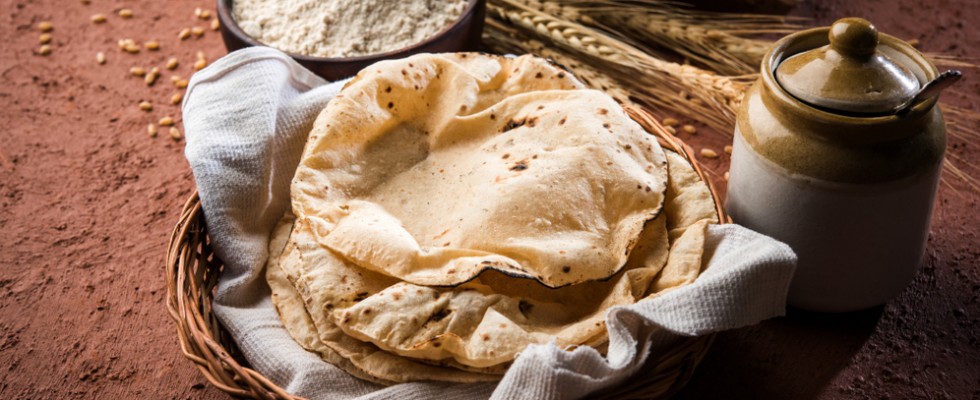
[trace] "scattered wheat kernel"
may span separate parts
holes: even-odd
[[[673,126],[665,126],[665,128],[670,134],[675,135],[676,135],[677,131],[676,130]]]
[[[702,148],[700,153],[703,157],[711,159],[717,158],[718,156],[717,152],[711,149],[707,148]]]
[[[106,17],[104,14],[98,13],[100,14],[95,14],[91,16],[91,22],[95,23],[96,24],[101,24],[106,22]]]
[[[181,132],[175,127],[170,127],[169,132],[170,137],[175,140],[179,140],[183,137],[182,136]]]
[[[155,72],[151,72],[146,75],[145,79],[145,83],[149,86],[153,86],[160,74]]]
[[[142,77],[146,75],[146,72],[144,68],[140,67],[131,67],[129,71],[131,75],[139,77]]]
[[[184,28],[186,29],[182,29],[179,33],[178,36],[180,40],[185,40],[191,36],[191,30],[188,28]]]
[[[87,5],[91,4],[91,0],[81,0],[81,4],[86,5]]]
[[[202,20],[206,20],[210,19],[211,16],[210,11],[199,8],[196,8],[194,12],[195,17]]]
[[[147,50],[151,51],[155,51],[159,50],[160,46],[158,41],[154,40],[144,42],[144,46]]]
[[[137,45],[132,43],[130,43],[125,45],[124,50],[127,52],[132,54],[136,54],[140,52],[140,46]]]
[[[181,93],[175,93],[171,98],[171,104],[176,105],[180,104],[183,98],[183,94]]]
[[[52,50],[50,45],[44,44],[46,45],[41,45],[39,49],[38,50],[38,54],[45,56],[51,54]]]
[[[213,31],[218,31],[220,28],[220,21],[216,18],[211,21],[211,26],[210,26]]]
[[[731,145],[727,145],[723,147],[725,148],[724,149],[725,153],[730,154],[728,155],[732,154],[733,146]]]
[[[187,87],[189,83],[188,80],[184,79],[180,79],[175,83],[176,87],[182,89]]]
[[[174,82],[175,86],[177,82],[181,80],[180,76],[176,75],[171,75],[170,78],[173,84]]]
[[[730,173],[727,171],[726,171],[723,176],[725,181],[728,181],[730,177]]]
[[[663,118],[662,125],[667,126],[675,126],[679,124],[679,122],[676,118],[669,117],[664,119]]]
[[[104,52],[98,52],[96,55],[96,61],[101,65],[106,63],[106,56]]]
[[[166,64],[166,68],[169,70],[173,70],[177,68],[179,64],[179,61],[175,58],[169,58]]]
[[[47,21],[43,21],[38,24],[38,29],[42,32],[49,32],[53,30],[53,25],[51,22]]]
[[[192,29],[191,27],[191,32],[194,36],[199,37],[203,36],[204,32],[205,32],[203,28],[199,27],[193,27]]]
[[[44,33],[39,36],[39,43],[42,44],[47,44],[51,42],[52,36],[48,33]]]
[[[204,52],[202,51],[197,51],[196,54],[196,58],[200,60],[206,60],[206,56]]]
[[[906,42],[913,47],[918,47],[920,44],[920,40],[916,38],[914,38]]]
[[[133,11],[130,9],[123,9],[119,10],[118,14],[121,18],[128,19],[133,17]]]
[[[684,125],[682,128],[683,131],[689,134],[694,134],[698,131],[697,130],[693,125]]]
[[[152,104],[146,101],[141,101],[139,104],[139,109],[147,112],[152,111],[153,107]]]
[[[195,63],[194,65],[194,69],[196,70],[200,70],[206,67],[208,65],[207,64],[206,60],[202,59],[198,59]]]
[[[148,124],[147,128],[147,132],[150,137],[156,137],[158,133],[158,129],[157,126],[151,123],[152,124]]]
[[[166,117],[162,117],[159,121],[159,125],[164,126],[170,126],[174,125],[174,121],[172,117],[168,116],[164,116]]]

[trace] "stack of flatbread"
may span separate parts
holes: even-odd
[[[383,384],[420,380],[471,382],[498,380],[518,354],[529,345],[552,342],[566,348],[589,345],[602,351],[608,339],[604,317],[609,307],[632,304],[693,281],[700,274],[706,224],[718,222],[711,193],[683,157],[663,149],[607,95],[587,88],[568,72],[544,60],[529,56],[509,58],[470,53],[420,56],[378,63],[362,71],[318,116],[291,186],[292,206],[273,233],[266,275],[284,326],[300,345],[358,377]]]

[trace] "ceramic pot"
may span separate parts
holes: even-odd
[[[853,311],[880,305],[899,294],[911,281],[923,257],[946,143],[945,125],[935,97],[916,102],[906,113],[895,115],[894,107],[913,98],[920,88],[940,75],[935,67],[910,45],[890,35],[879,34],[868,21],[848,17],[828,27],[797,32],[778,41],[763,59],[760,77],[744,98],[737,119],[726,207],[734,222],[788,243],[800,259],[788,296],[790,306],[821,312]]]

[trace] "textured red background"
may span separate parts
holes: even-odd
[[[145,125],[167,114],[179,119],[179,108],[167,102],[176,90],[170,83],[168,70],[152,89],[126,73],[130,66],[162,65],[172,55],[183,63],[175,73],[189,78],[196,51],[203,50],[212,61],[224,53],[219,36],[209,29],[203,38],[179,42],[179,29],[208,24],[193,18],[194,7],[213,8],[213,1],[93,1],[89,6],[73,0],[0,0],[0,263],[0,398],[228,398],[207,384],[191,363],[182,357],[164,303],[163,261],[166,243],[180,207],[194,186],[182,152],[183,144],[166,137],[148,138]],[[878,309],[843,315],[817,315],[798,312],[748,328],[722,333],[680,398],[980,398],[980,245],[978,239],[977,193],[957,185],[941,187],[926,261],[912,285],[897,299]],[[805,1],[791,11],[825,25],[842,16],[868,17],[883,31],[906,39],[919,38],[923,50],[965,57],[980,57],[980,4],[972,0],[915,1],[911,0]],[[980,70],[968,70],[955,92],[943,99],[977,111],[980,100]],[[117,39],[160,39],[162,51],[128,55],[116,50]],[[53,55],[44,57],[33,54],[37,47],[37,21],[54,21]],[[966,165],[977,165],[979,143],[951,139],[949,151]],[[705,132],[681,137],[696,146],[722,147],[723,137]],[[88,18],[99,11],[110,16],[108,24],[93,26]],[[705,161],[715,172],[727,170],[727,158]],[[134,9],[135,18],[124,21],[113,14],[122,7]],[[142,98],[154,102],[154,111],[146,114],[135,107]],[[94,60],[96,51],[107,52],[109,63],[100,67]]]

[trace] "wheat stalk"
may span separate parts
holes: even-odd
[[[729,132],[734,123],[735,111],[750,80],[721,76],[689,65],[683,65],[662,60],[602,32],[574,21],[564,20],[548,13],[526,6],[527,0],[491,0],[488,9],[491,16],[504,23],[490,23],[491,29],[508,29],[526,37],[548,43],[593,66],[602,66],[607,75],[621,82],[628,82],[625,86],[636,97],[648,100],[643,102],[699,120],[715,128],[720,132]],[[525,46],[524,51],[533,52],[531,46]]]
[[[799,27],[791,22],[800,20],[786,17],[750,14],[710,13],[692,10],[667,1],[647,1],[643,2],[615,0],[589,1],[519,0],[525,6],[543,11],[558,17],[598,28],[650,53],[655,54],[660,50],[667,49],[719,73],[730,75],[750,74],[755,72],[762,58],[772,43],[768,41],[746,38],[738,35],[757,35],[767,33],[785,34]]]

